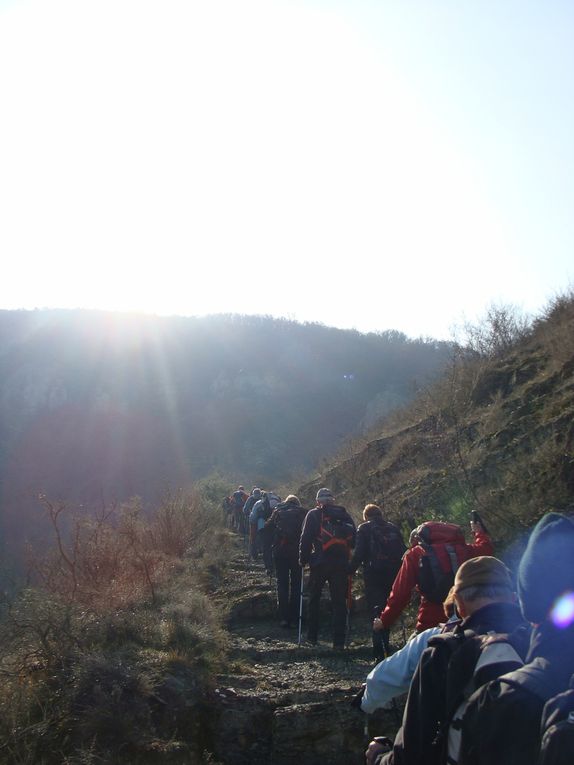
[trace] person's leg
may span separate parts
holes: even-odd
[[[298,619],[301,582],[302,570],[298,563],[297,557],[289,559],[289,576],[290,580],[289,595],[288,620],[292,626],[296,624]]]
[[[290,619],[289,602],[289,577],[290,569],[289,560],[281,557],[275,557],[275,564],[277,583],[278,610],[280,622],[282,626],[287,625]]]
[[[346,565],[330,566],[328,577],[333,617],[332,618],[332,626],[333,646],[339,648],[345,647],[345,639],[347,616],[347,594],[349,577]]]
[[[262,544],[263,560],[266,571],[269,576],[271,576],[273,569],[272,540],[269,534],[267,529],[263,529],[261,533],[262,535]]]
[[[316,643],[318,638],[319,620],[319,613],[321,593],[325,582],[325,577],[324,564],[319,565],[311,568],[310,572],[308,589],[309,593],[307,623],[307,637],[310,642]]]

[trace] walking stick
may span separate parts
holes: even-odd
[[[304,567],[301,567],[301,581],[300,594],[299,613],[298,636],[298,647],[302,646],[301,645],[302,635],[302,625],[303,603],[304,581]]]

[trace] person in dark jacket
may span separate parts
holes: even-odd
[[[428,647],[423,653],[410,686],[401,727],[396,737],[391,751],[387,753],[373,741],[367,751],[367,762],[371,765],[438,765],[441,761],[441,750],[434,744],[438,730],[446,718],[447,684],[447,669],[453,655],[452,650],[445,650],[451,635],[445,634],[430,638]],[[463,619],[452,635],[471,629],[478,636],[489,632],[510,633],[525,624],[518,607],[514,602],[514,591],[509,571],[501,561],[487,555],[465,561],[455,575],[454,595],[458,610]]]
[[[574,672],[574,523],[570,517],[556,513],[549,513],[540,520],[532,532],[518,568],[518,594],[524,617],[534,625],[530,649],[523,667],[487,684],[471,697],[462,722],[461,765],[537,765],[540,742],[540,725],[545,701],[568,687],[569,679]]]
[[[354,521],[344,507],[336,506],[334,496],[328,488],[321,488],[316,495],[317,507],[309,511],[305,518],[299,548],[299,562],[302,568],[310,565],[307,640],[313,645],[317,643],[319,626],[319,613],[321,593],[326,582],[329,586],[333,616],[332,621],[332,631],[333,647],[337,649],[344,648],[345,641],[349,576],[348,569],[350,554],[355,542],[356,527]]]
[[[294,626],[298,619],[301,582],[301,570],[298,559],[298,548],[306,512],[301,506],[300,500],[294,495],[288,495],[283,503],[278,504],[266,524],[272,535],[272,546],[277,582],[278,609],[281,627],[286,627]]]
[[[380,613],[385,606],[394,580],[401,565],[402,557],[406,549],[400,530],[397,526],[385,520],[380,507],[375,504],[367,504],[363,511],[364,522],[357,528],[356,545],[349,566],[349,573],[353,575],[362,564],[366,600],[370,620],[377,606]],[[372,632],[374,658],[377,662],[385,658],[389,650],[389,628]]]

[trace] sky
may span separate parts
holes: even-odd
[[[74,307],[180,315],[227,313],[267,314],[363,331],[401,330],[410,336],[449,338],[457,325],[480,318],[491,304],[512,305],[529,314],[537,314],[552,297],[574,285],[574,4],[569,0],[240,0],[0,0],[0,308]]]

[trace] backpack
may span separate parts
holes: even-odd
[[[417,533],[420,545],[424,548],[424,553],[419,560],[418,583],[419,590],[426,599],[434,603],[442,603],[446,597],[454,582],[454,575],[459,567],[469,556],[462,528],[455,524],[431,521],[418,526]]]
[[[349,518],[333,517],[329,512],[329,508],[324,508],[321,514],[320,540],[323,553],[327,559],[332,559],[338,557],[344,558],[348,560],[355,535],[355,526]]]
[[[265,527],[265,522],[271,517],[272,511],[269,497],[266,493],[259,501],[261,503],[257,509],[256,518],[256,522],[257,530],[260,531]]]
[[[268,497],[269,504],[272,510],[274,509],[280,504],[281,500],[279,496],[272,492],[268,492],[267,495],[267,499]]]
[[[233,501],[236,508],[240,508],[242,509],[246,501],[247,497],[245,493],[239,490],[238,490],[233,493]]]
[[[569,689],[550,698],[544,706],[541,723],[541,746],[537,765],[571,765],[574,761],[574,674],[570,679]]]
[[[376,571],[384,571],[382,570],[397,572],[400,566],[402,558],[406,548],[401,534],[399,529],[393,524],[386,522],[381,523],[371,522],[370,526],[369,553],[368,567]]]
[[[446,682],[446,712],[433,746],[437,747],[440,754],[439,761],[448,765],[457,765],[459,759],[462,733],[462,721],[471,695],[488,682],[523,666],[529,644],[530,628],[526,625],[518,628],[511,634],[490,632],[486,634],[477,634],[472,631],[456,628],[453,632],[429,641],[430,646],[440,645],[449,652]]]
[[[279,504],[276,509],[277,514],[275,521],[275,536],[273,545],[275,552],[289,552],[297,549],[301,535],[302,528],[305,512],[300,506],[294,505],[283,505]]]

